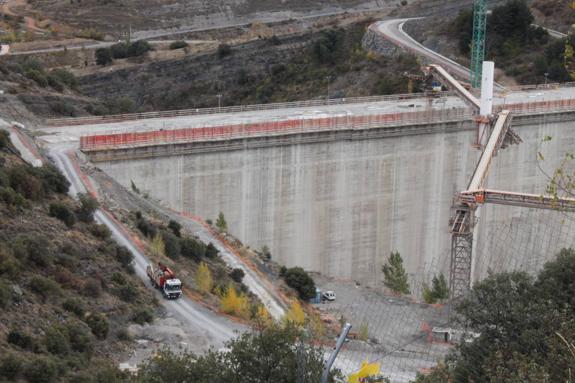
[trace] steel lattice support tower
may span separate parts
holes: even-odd
[[[455,299],[459,298],[467,294],[470,289],[471,281],[472,259],[473,231],[475,220],[474,207],[466,204],[455,204],[453,207],[453,215],[451,225],[452,241],[451,246],[450,279],[450,298]]]
[[[474,7],[473,36],[472,45],[471,70],[471,84],[473,88],[480,88],[482,76],[482,66],[485,54],[485,43],[487,18],[486,20],[487,13],[486,0],[475,0]]]

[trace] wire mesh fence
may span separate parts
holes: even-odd
[[[333,321],[351,323],[353,327],[350,337],[339,356],[335,366],[347,374],[357,371],[364,360],[381,364],[381,374],[394,383],[413,381],[418,373],[428,372],[447,356],[456,350],[459,342],[470,342],[477,336],[454,321],[454,307],[447,304],[429,304],[424,302],[422,290],[432,284],[432,278],[443,272],[446,276],[449,265],[449,254],[440,254],[435,259],[434,264],[429,266],[427,274],[410,275],[410,294],[402,296],[395,295],[383,286],[383,271],[380,286],[369,288],[361,285],[361,281],[350,282],[318,279],[322,290],[334,290],[338,298],[332,302],[324,302],[317,305],[323,317]],[[534,276],[563,248],[575,247],[575,215],[551,210],[524,209],[515,207],[494,207],[514,210],[513,218],[484,226],[478,236],[474,254],[474,280],[481,280],[491,273],[502,272],[523,271]]]

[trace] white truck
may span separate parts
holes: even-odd
[[[148,265],[146,270],[153,286],[161,291],[164,296],[168,299],[178,299],[182,294],[182,284],[173,271],[162,263],[158,263],[158,266]]]

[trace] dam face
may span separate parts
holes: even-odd
[[[470,122],[466,129],[450,133],[437,133],[365,140],[349,140],[201,153],[143,159],[101,162],[97,165],[129,189],[132,180],[138,188],[171,208],[214,220],[221,210],[225,215],[230,232],[253,248],[269,247],[275,261],[336,277],[355,280],[367,285],[379,285],[383,279],[381,268],[391,251],[400,251],[412,280],[425,280],[438,270],[448,274],[451,241],[449,231],[452,198],[457,191],[465,189],[479,157],[479,151],[472,146],[476,134]],[[549,170],[558,166],[564,154],[575,147],[575,131],[570,114],[549,122],[546,116],[525,119],[511,125],[525,142],[500,151],[493,161],[487,184],[488,188],[531,193],[544,193],[547,179],[537,167],[537,151],[543,152],[545,159],[543,166]],[[476,241],[489,241],[488,229],[520,216],[521,209],[489,205],[482,210]],[[482,264],[475,268],[475,277],[482,277],[488,270]],[[553,136],[553,141],[541,145],[545,135]],[[478,254],[476,259],[486,259],[487,255]],[[488,247],[478,247],[479,251],[488,251]]]

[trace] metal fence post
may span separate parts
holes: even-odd
[[[338,339],[334,350],[330,356],[323,371],[321,379],[321,383],[327,383],[328,381],[329,373],[332,366],[336,359],[338,354],[341,349],[346,338],[351,328],[352,327],[350,323],[346,323]]]

